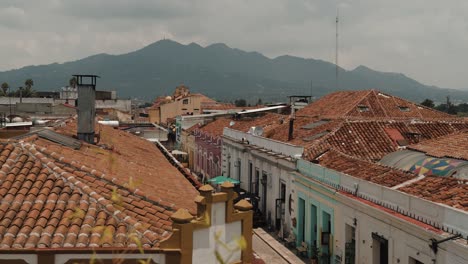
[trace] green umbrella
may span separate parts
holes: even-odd
[[[217,184],[221,184],[225,182],[226,181],[228,181],[234,184],[239,184],[240,182],[240,181],[235,179],[224,176],[218,176],[208,180],[208,182],[214,183]]]

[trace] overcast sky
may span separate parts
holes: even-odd
[[[379,71],[401,72],[424,83],[453,88],[468,88],[468,0],[460,0],[260,0],[89,0],[0,0],[0,71],[35,64],[45,64],[79,59],[97,53],[121,54],[136,50],[165,37],[185,44],[196,42],[203,46],[219,42],[225,43],[229,46],[249,51],[258,51],[270,57],[286,54],[335,62],[335,21],[337,6],[340,14],[340,66],[350,70],[362,64]]]

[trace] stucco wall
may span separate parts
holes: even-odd
[[[415,197],[375,184],[330,170],[310,162],[298,161],[298,168],[301,173],[294,173],[296,185],[294,207],[298,207],[297,202],[299,198],[307,199],[310,203],[321,204],[326,204],[333,207],[335,213],[334,224],[335,238],[334,253],[345,252],[346,225],[355,228],[356,254],[357,263],[373,263],[372,233],[376,233],[388,240],[389,263],[410,263],[410,257],[425,263],[468,263],[468,245],[449,241],[439,244],[439,250],[436,255],[429,247],[430,239],[435,239],[439,240],[452,234],[441,235],[441,231],[435,232],[430,230],[438,230],[417,220],[402,215],[371,202],[362,202],[368,199],[381,203],[407,210],[412,214],[417,214],[419,219],[426,218],[462,230],[467,218],[467,214],[456,210]],[[344,186],[350,190],[358,186],[358,194],[365,198],[361,198],[351,195],[345,195],[345,192],[339,191],[340,186]],[[312,228],[310,221],[306,217],[306,228]]]
[[[280,198],[280,193],[281,183],[286,184],[285,201],[285,213],[282,222],[284,223],[283,230],[285,234],[290,232],[291,228],[291,221],[292,209],[290,216],[289,199],[291,193],[292,179],[289,173],[295,169],[295,162],[281,159],[260,151],[248,149],[243,145],[223,136],[222,161],[222,169],[225,176],[230,170],[230,177],[237,179],[240,171],[240,187],[249,192],[249,162],[252,162],[252,181],[255,181],[255,174],[258,169],[260,176],[260,181],[264,172],[266,173],[267,177],[266,191],[267,197],[263,197],[264,191],[264,187],[259,181],[259,195],[260,199],[258,203],[258,208],[264,213],[264,217],[267,222],[270,214],[270,222],[274,228],[276,225],[276,200]],[[266,210],[263,210],[263,200],[266,200]],[[239,159],[241,161],[240,168],[238,164]]]
[[[193,263],[208,264],[215,264],[219,263],[216,259],[215,251],[218,251],[224,260],[228,263],[236,262],[241,260],[241,252],[239,249],[232,252],[232,256],[229,260],[228,257],[231,253],[222,247],[219,242],[216,242],[215,235],[219,235],[220,241],[227,243],[230,248],[235,248],[236,240],[240,238],[242,234],[241,222],[239,221],[230,223],[226,223],[225,214],[225,210],[226,208],[225,203],[214,203],[212,206],[212,212],[211,227],[195,230],[193,236],[193,252],[192,257]]]
[[[164,104],[160,106],[160,123],[166,123],[168,118],[174,118],[177,116],[191,114],[196,115],[201,113],[201,102],[208,100],[203,96],[194,95],[182,98],[173,102]],[[187,100],[187,104],[184,104],[184,100]]]

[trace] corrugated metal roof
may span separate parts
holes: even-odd
[[[82,143],[78,140],[58,133],[52,130],[44,129],[37,132],[37,135],[40,137],[65,146],[70,147],[74,149],[78,149],[81,147]]]

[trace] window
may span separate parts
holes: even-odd
[[[259,168],[256,168],[255,173],[255,179],[253,183],[252,184],[252,188],[253,192],[257,197],[259,194],[259,189],[260,173]]]
[[[184,99],[183,102],[183,104],[188,104],[189,103],[189,99]]]
[[[373,259],[373,263],[376,264],[388,264],[388,240],[383,237],[383,236],[378,234],[378,233],[373,232],[375,233],[372,233],[372,239]]]
[[[410,110],[411,109],[407,106],[399,106],[398,109],[399,107],[400,111],[405,112],[409,112]]]
[[[355,264],[356,262],[356,257],[355,250],[356,252],[355,239],[355,227],[351,225],[345,224],[345,264]]]
[[[297,241],[301,242],[305,241],[305,200],[301,198],[299,198],[298,207],[298,226],[297,230],[298,232],[297,237]]]
[[[369,107],[364,105],[358,105],[357,107],[359,112],[367,112],[369,111]]]
[[[238,159],[237,164],[237,180],[241,181],[239,180],[241,180],[241,161],[242,160]]]

